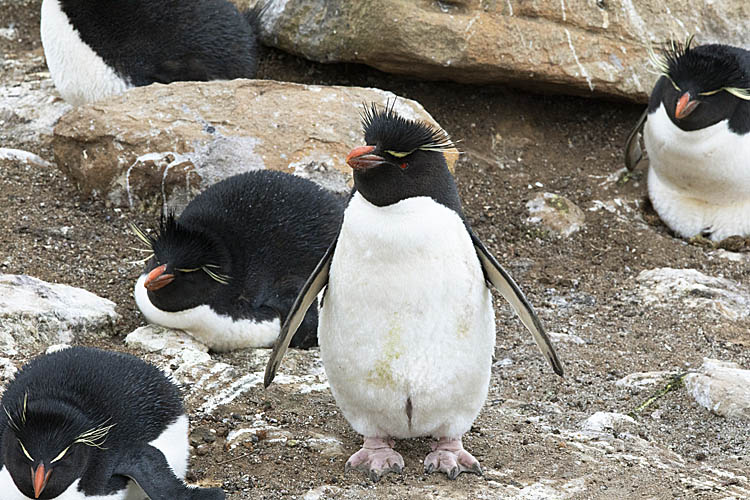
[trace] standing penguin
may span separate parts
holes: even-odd
[[[425,472],[444,471],[452,480],[465,471],[482,473],[478,461],[462,447],[462,435],[469,430],[484,403],[488,389],[495,338],[494,312],[488,281],[503,294],[532,334],[556,373],[562,375],[563,369],[537,315],[517,286],[471,230],[463,214],[455,182],[447,167],[445,153],[456,149],[445,133],[424,123],[403,119],[391,109],[380,110],[373,105],[363,117],[366,146],[355,148],[346,159],[354,171],[355,192],[346,209],[339,236],[306,283],[284,325],[266,369],[265,386],[271,383],[291,336],[319,291],[327,285],[322,302],[318,332],[322,359],[334,397],[347,421],[365,438],[363,448],[349,458],[345,467],[366,471],[374,481],[389,471],[400,472],[405,462],[393,448],[394,439],[431,436],[436,440],[424,461]]]
[[[338,232],[346,200],[309,180],[277,171],[258,170],[230,177],[210,187],[190,202],[177,220],[171,215],[164,219],[156,237],[136,231],[153,255],[136,284],[134,293],[137,305],[148,321],[164,326],[184,330],[216,352],[249,347],[270,347],[278,336],[282,319],[287,315],[299,290]],[[311,309],[293,341],[293,346],[306,348],[317,345],[317,310]]]
[[[640,130],[644,131],[644,141],[649,158],[648,193],[653,206],[666,225],[681,237],[705,236],[716,242],[733,235],[750,236],[750,51],[731,46],[714,44],[691,47],[692,37],[683,45],[674,42],[661,58],[652,53],[653,63],[661,74],[651,94],[648,106],[626,141],[625,164],[631,171],[641,158],[639,142]]]
[[[26,500],[34,498],[68,500],[141,500],[146,495],[152,500],[222,500],[225,494],[219,489],[190,488],[183,483],[188,461],[188,419],[183,408],[178,388],[157,368],[133,356],[82,347],[72,347],[33,359],[21,369],[2,395],[0,418],[0,497],[4,500]]]
[[[257,25],[259,9],[254,9],[243,15],[228,0],[50,0],[43,0],[41,11],[41,39],[50,73],[57,89],[64,99],[74,105],[91,102],[122,92],[130,87],[177,81],[203,81],[219,79],[252,78],[255,74],[257,62]]]

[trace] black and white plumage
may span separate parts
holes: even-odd
[[[135,287],[136,304],[149,322],[184,330],[217,352],[248,347],[270,347],[278,336],[282,319],[287,315],[299,290],[338,232],[346,200],[306,179],[277,171],[259,170],[230,177],[210,187],[190,202],[177,220],[172,215],[163,220],[157,235],[151,236],[139,231],[139,235],[153,253]],[[294,347],[310,347],[317,344],[317,311],[311,308],[293,342]]]
[[[189,457],[188,424],[178,388],[157,368],[133,356],[82,347],[72,347],[33,359],[19,371],[2,396],[0,416],[0,496],[4,500],[52,499],[65,500],[141,500],[145,494],[152,500],[192,499],[197,500],[222,500],[225,494],[219,489],[189,488],[183,482]]]
[[[189,80],[202,81],[221,79],[252,78],[255,74],[257,62],[257,20],[259,8],[243,14],[227,0],[59,0],[43,0],[41,12],[41,38],[50,73],[57,89],[64,99],[74,105],[95,101],[122,92],[130,87]]]
[[[400,455],[392,449],[394,438],[431,436],[437,440],[424,463],[426,471],[441,470],[453,479],[462,471],[481,472],[478,461],[462,448],[461,436],[468,431],[484,403],[488,388],[495,337],[495,322],[489,283],[493,284],[514,308],[557,373],[562,375],[562,366],[535,312],[517,286],[471,230],[464,216],[455,182],[446,165],[445,151],[456,150],[445,133],[426,124],[404,119],[391,109],[379,110],[373,106],[364,115],[366,146],[355,148],[346,160],[354,171],[355,192],[345,211],[343,224],[337,239],[308,280],[284,325],[266,369],[265,386],[271,383],[290,338],[320,290],[327,287],[322,300],[318,333],[322,358],[335,400],[352,427],[366,438],[363,448],[349,459],[346,466],[366,470],[375,481],[385,472],[400,471],[404,464]]]
[[[652,92],[648,106],[628,138],[626,146],[626,166],[632,170],[641,158],[639,139],[641,128],[649,159],[648,190],[652,205],[666,225],[681,237],[705,236],[717,242],[733,235],[750,236],[750,51],[735,47],[715,44],[691,46],[692,38],[683,44],[673,42],[662,58],[652,54],[653,63],[662,73]]]

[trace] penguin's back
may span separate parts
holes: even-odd
[[[134,0],[127,2],[112,0],[43,0],[41,26],[42,41],[51,75],[62,96],[76,105],[120,92],[128,87],[176,81],[203,81],[219,79],[253,78],[257,64],[257,44],[253,14],[242,14],[228,0]]]
[[[265,286],[279,286],[282,277],[306,278],[335,237],[341,222],[345,199],[326,190],[309,180],[281,172],[268,170],[257,170],[230,177],[212,186],[194,199],[180,215],[179,223],[187,228],[210,232],[232,244],[235,261],[245,263],[244,279],[250,289],[256,290]]]
[[[486,397],[495,336],[494,315],[491,297],[468,232],[457,213],[427,197],[409,198],[387,207],[376,207],[356,193],[347,209],[331,265],[328,288],[321,311],[318,332],[323,362],[336,400],[354,429],[366,436],[384,435],[403,438],[427,435],[459,436],[470,428]]]

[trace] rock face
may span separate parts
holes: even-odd
[[[314,86],[255,80],[235,80],[227,82],[159,84],[133,89],[114,99],[77,108],[64,116],[55,128],[54,149],[57,164],[78,186],[83,194],[103,197],[114,205],[158,209],[164,204],[178,211],[200,191],[223,178],[252,169],[267,168],[286,171],[310,178],[328,188],[342,192],[348,190],[349,169],[344,159],[352,148],[363,144],[361,121],[362,104],[373,102],[384,105],[397,98],[394,94],[376,89]],[[435,122],[417,102],[400,98],[395,101],[395,110],[408,118]]]
[[[489,0],[363,0],[355,2],[346,0],[271,1],[262,22],[262,42],[316,61],[364,63],[384,71],[432,79],[443,79],[466,83],[510,83],[567,93],[606,95],[645,101],[655,79],[647,63],[648,42],[663,43],[673,36],[683,39],[696,32],[700,43],[719,42],[742,46],[747,43],[750,33],[750,4],[744,0],[709,1],[698,4],[676,0],[587,0],[507,0],[503,1]],[[241,5],[252,4],[255,0],[234,0]]]
[[[750,370],[743,369],[735,363],[709,359],[705,359],[698,373],[690,373],[685,378],[684,383],[688,391],[700,405],[720,415],[732,418],[742,418],[750,421]]]
[[[55,343],[69,343],[74,340],[92,340],[108,336],[117,317],[114,303],[81,289],[61,284],[53,284],[25,275],[0,274],[0,351],[9,354],[14,354],[19,350],[37,350]]]

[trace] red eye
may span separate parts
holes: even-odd
[[[407,163],[405,162],[400,165],[401,170],[402,169],[406,169],[407,167]]]

